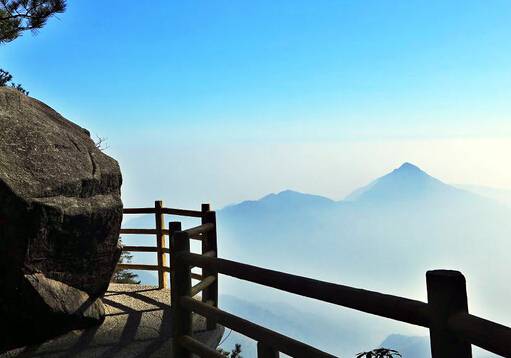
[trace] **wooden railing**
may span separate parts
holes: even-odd
[[[210,204],[202,204],[200,211],[177,209],[164,207],[162,201],[155,201],[155,207],[137,208],[123,208],[123,214],[153,214],[155,219],[155,229],[148,229],[124,228],[119,231],[121,235],[156,235],[156,246],[123,246],[122,250],[129,252],[154,252],[157,256],[157,264],[153,265],[132,263],[118,263],[117,269],[136,270],[145,270],[158,271],[158,284],[159,288],[168,288],[168,282],[166,273],[171,273],[172,261],[167,266],[167,255],[171,253],[170,248],[166,248],[165,237],[170,237],[172,233],[172,228],[165,229],[165,215],[192,217],[201,218],[203,224],[216,225],[215,220],[215,213],[210,211]]]
[[[178,301],[185,291],[191,296],[195,296],[199,293],[202,293],[202,302],[209,307],[216,308],[218,305],[218,272],[206,267],[202,267],[202,274],[199,276],[191,271],[194,266],[187,266],[185,270],[179,271],[186,274],[176,275],[177,253],[190,252],[190,239],[196,239],[198,238],[202,240],[202,257],[217,259],[216,213],[210,211],[204,219],[202,225],[194,228],[181,231],[181,222],[170,222],[169,227],[173,232],[170,242],[171,250],[171,260],[174,264],[171,274],[171,296],[172,322],[173,332],[179,332],[183,329],[191,334],[186,335],[185,340],[189,338],[191,345],[197,345],[199,350],[203,349],[210,350],[210,348],[194,340],[191,336],[192,325],[191,312],[184,311],[180,309],[174,309],[172,302]],[[173,347],[173,357],[186,357],[188,350],[184,346],[179,343],[174,342]],[[206,317],[206,327],[208,330],[215,329],[217,323],[215,317]],[[192,279],[201,280],[196,285],[192,286]],[[172,337],[180,337],[185,335],[179,334]]]
[[[494,353],[511,358],[511,328],[484,319],[468,313],[465,277],[460,272],[444,270],[427,271],[426,276],[428,303],[312,279],[218,258],[217,247],[216,213],[210,210],[209,204],[203,204],[200,211],[165,208],[161,201],[156,201],[154,208],[127,208],[123,210],[124,214],[153,214],[155,218],[155,229],[122,229],[120,234],[156,235],[156,246],[124,246],[123,251],[140,252],[156,252],[158,265],[134,264],[119,264],[118,268],[125,269],[158,271],[160,289],[169,287],[165,273],[171,273],[171,296],[173,335],[173,358],[189,358],[193,353],[203,357],[225,357],[192,337],[192,311],[207,318],[207,329],[214,329],[217,323],[241,333],[257,341],[258,358],[278,357],[280,352],[296,357],[335,357],[330,354],[239,317],[218,309],[218,273],[292,293],[423,327],[429,328],[432,358],[454,357],[465,358],[471,357],[471,344],[475,345]],[[201,218],[201,225],[183,231],[180,222],[170,222],[167,230],[164,223],[166,214],[171,215]],[[201,254],[190,253],[190,243],[192,239],[202,241]],[[191,272],[194,267],[202,268],[202,274]],[[169,248],[165,246],[165,236],[170,237]],[[202,292],[201,302],[193,297]],[[166,254],[170,254],[170,261],[167,267]],[[192,287],[192,279],[200,281]]]
[[[192,311],[208,319],[208,329],[214,328],[217,323],[234,330],[257,341],[258,358],[276,358],[281,352],[294,357],[335,357],[330,354],[224,311],[218,308],[218,273],[292,293],[423,327],[429,328],[432,358],[472,358],[471,344],[506,357],[511,357],[511,328],[468,314],[465,277],[459,272],[444,270],[427,271],[426,276],[428,303],[316,280],[218,258],[216,247],[216,228],[202,225],[194,229],[181,231],[181,224],[174,222],[169,224],[171,232],[171,254],[173,265],[171,299],[173,334],[173,358],[189,358],[194,354],[204,357],[225,357],[192,337]],[[203,255],[190,253],[190,239],[203,236]],[[203,269],[202,277],[194,276],[191,270],[195,266]],[[200,282],[192,287],[192,278],[201,278]],[[192,298],[201,292],[202,301]],[[204,233],[215,233],[209,237]]]

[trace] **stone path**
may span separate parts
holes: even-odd
[[[172,349],[171,334],[170,289],[160,290],[152,286],[119,284],[111,284],[104,298],[106,309],[106,318],[103,325],[89,329],[73,331],[37,346],[25,347],[0,354],[0,358],[23,357],[57,357],[100,358],[121,357],[125,358],[138,357],[169,357]],[[222,337],[224,328],[220,327],[212,331],[205,331],[205,321],[202,317],[193,315],[194,337],[212,347],[216,347]]]

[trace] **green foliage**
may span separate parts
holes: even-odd
[[[9,72],[5,71],[2,69],[0,69],[0,86],[7,86],[8,83],[12,80],[12,76]]]
[[[43,27],[49,18],[55,14],[64,12],[66,8],[66,0],[0,0],[0,44],[12,41],[21,36],[22,32],[28,30],[35,31]]]
[[[217,349],[219,353],[223,354],[225,357],[234,358],[243,358],[243,356],[241,356],[242,349],[241,348],[241,344],[235,344],[235,347],[231,352],[223,350],[224,349],[219,348]]]
[[[8,72],[2,69],[0,69],[0,87],[10,86],[11,87],[17,90],[26,95],[30,93],[24,89],[21,85],[22,84],[17,84],[13,82],[12,81],[12,75]]]
[[[384,348],[380,348],[367,352],[362,352],[357,354],[355,358],[390,358],[401,357],[401,355],[398,351],[390,349]]]
[[[111,282],[117,283],[130,284],[140,284],[140,280],[136,280],[139,276],[128,270],[116,268],[112,277]],[[119,263],[132,263],[133,255],[127,251],[123,251],[120,256]],[[122,246],[122,241],[120,238],[119,240]]]
[[[29,92],[24,89],[21,85],[22,84],[19,84],[11,83],[11,87],[26,95],[30,94],[29,93]]]

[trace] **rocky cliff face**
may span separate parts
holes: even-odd
[[[67,313],[59,309],[66,297],[55,297],[55,308],[45,295],[69,295],[70,290],[79,290],[75,293],[81,297],[85,294],[91,304],[106,291],[120,253],[117,242],[122,218],[122,203],[120,197],[121,175],[118,163],[97,148],[91,139],[88,131],[67,120],[43,103],[9,88],[0,88],[0,319],[1,325],[8,321],[37,322],[40,317],[49,317],[48,312],[58,312],[60,316],[73,313],[73,307],[66,306]],[[66,290],[55,290],[59,282],[65,285]],[[74,307],[79,312],[90,312],[85,307]],[[45,285],[54,286],[46,290]]]

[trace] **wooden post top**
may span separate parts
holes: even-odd
[[[169,230],[171,234],[177,231],[182,231],[182,227],[181,222],[176,221],[172,221],[170,222],[169,223]]]

